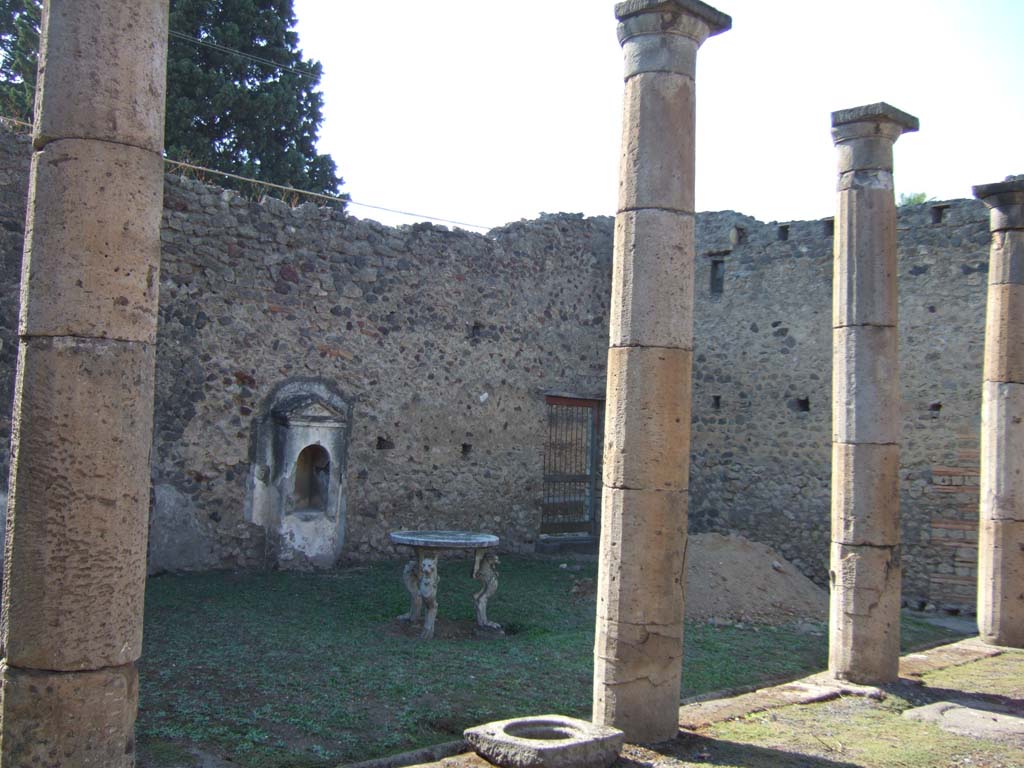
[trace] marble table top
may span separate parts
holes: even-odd
[[[389,532],[389,538],[395,544],[421,548],[452,549],[480,549],[496,547],[499,543],[499,538],[492,534],[463,531],[405,531]]]

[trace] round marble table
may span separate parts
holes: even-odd
[[[473,578],[481,581],[482,587],[474,596],[477,626],[482,629],[497,632],[501,631],[500,625],[487,619],[486,611],[489,598],[496,592],[498,584],[496,567],[499,561],[494,550],[500,541],[497,536],[485,533],[447,530],[419,531],[402,530],[389,533],[389,538],[395,545],[411,547],[415,557],[404,566],[403,581],[411,596],[411,610],[398,618],[417,623],[425,605],[426,609],[421,639],[433,638],[437,609],[437,588],[439,581],[438,564],[440,552],[446,550],[474,550]]]

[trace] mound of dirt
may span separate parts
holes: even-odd
[[[813,621],[828,621],[828,593],[812,582],[770,547],[735,535],[694,534],[689,537],[687,558],[688,572],[685,609],[687,618],[693,620],[779,624],[801,619]]]

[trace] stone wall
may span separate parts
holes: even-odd
[[[394,229],[307,204],[294,208],[271,198],[258,204],[194,180],[166,177],[151,530],[151,568],[265,567],[273,563],[265,530],[251,521],[252,488],[261,471],[256,433],[281,386],[330,387],[351,409],[344,467],[344,559],[392,555],[386,531],[404,527],[493,530],[511,549],[530,550],[538,539],[547,391],[584,395],[604,392],[612,219],[559,215],[509,225],[484,236],[422,224]],[[739,531],[775,546],[820,584],[827,580],[830,454],[831,238],[828,221],[765,224],[733,212],[699,215],[696,297],[691,529]],[[900,210],[901,351],[904,418],[902,488],[906,598],[957,607],[973,604],[982,336],[988,247],[987,217],[979,202],[959,201]],[[28,145],[0,132],[0,468],[5,488]]]
[[[397,528],[467,528],[497,532],[511,548],[532,548],[539,526],[546,391],[599,392],[603,389],[607,290],[611,249],[610,221],[559,216],[506,227],[490,238],[426,225],[392,229],[308,204],[293,208],[272,198],[258,204],[186,179],[169,177],[166,189],[154,473],[154,532],[179,550],[166,566],[260,566],[265,553],[262,531],[245,521],[244,508],[250,484],[254,426],[270,392],[282,382],[303,377],[331,383],[352,408],[346,479],[345,556],[360,557],[391,552],[386,533]],[[186,528],[203,547],[189,550],[177,533]]]
[[[771,544],[819,583],[826,583],[830,518],[832,220],[767,224],[730,212],[700,216],[695,341],[693,468],[691,474],[691,527],[700,530],[737,530]],[[899,209],[900,368],[903,409],[901,496],[905,599],[956,607],[973,605],[978,503],[978,441],[988,247],[987,211],[978,201],[951,201]],[[722,293],[711,293],[712,261],[722,261]]]
[[[10,464],[11,413],[18,346],[17,339],[17,326],[19,310],[19,290],[29,169],[31,158],[31,142],[29,136],[20,136],[0,129],[0,517],[6,519],[8,479]]]

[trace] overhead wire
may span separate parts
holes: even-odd
[[[244,59],[250,60],[261,65],[290,72],[294,74],[317,81],[320,76],[308,70],[302,70],[265,58],[244,52],[207,40],[169,29],[169,37],[204,46],[219,52],[232,54]]]
[[[332,195],[304,190],[298,188],[250,178],[235,174],[205,167],[170,158],[165,158],[165,163],[176,168],[185,168],[199,172],[216,174],[234,180],[274,189],[291,194],[366,208],[438,222],[487,231],[494,228],[488,226],[475,224],[382,206],[355,201],[349,197]]]
[[[494,227],[407,211],[399,209],[356,201],[347,196],[328,195],[242,176],[165,157],[165,163],[175,168],[185,168],[204,173],[210,173],[242,182],[274,189],[291,194],[370,209],[425,220],[486,231]],[[277,62],[173,30],[168,30],[169,37],[204,46],[221,52],[235,55],[262,65],[286,71],[318,81],[319,76],[312,72],[300,70]],[[0,115],[0,119],[21,126],[32,128],[32,124]]]
[[[485,231],[489,231],[495,228],[490,226],[475,224],[439,217],[430,216],[377,205],[368,204],[359,202],[349,199],[348,204],[401,215],[438,222]]]
[[[27,128],[31,130],[34,127],[32,123],[26,122],[15,118],[4,116],[0,116],[0,121],[7,122],[12,124],[16,126]]]
[[[179,161],[168,159],[169,163],[202,171],[215,173],[238,180],[260,184],[283,191],[336,202],[342,202],[354,206],[458,226],[488,231],[494,227],[469,223],[451,219],[426,215],[383,206],[359,202],[352,199],[309,192],[286,186],[250,179],[221,171],[195,166]],[[169,36],[183,41],[205,46],[223,53],[229,53],[256,63],[286,71],[318,81],[319,76],[314,73],[297,69],[280,63],[174,30],[169,30]]]

